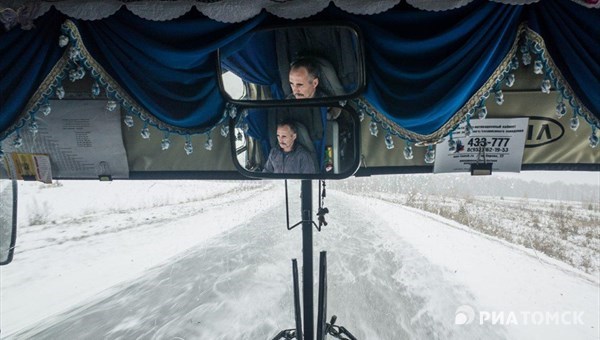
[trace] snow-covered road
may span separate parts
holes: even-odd
[[[329,224],[319,233],[315,232],[315,282],[317,278],[318,251],[328,251],[328,315],[338,315],[338,322],[360,339],[594,339],[598,337],[599,281],[543,256],[473,232],[451,221],[412,209],[378,200],[330,191],[325,203],[331,212],[327,217]],[[94,294],[84,294],[85,301],[65,312],[48,317],[31,327],[7,338],[140,339],[269,339],[279,331],[294,326],[291,285],[291,258],[301,258],[301,228],[287,231],[285,227],[285,210],[281,185],[268,189],[225,193],[217,199],[231,204],[212,203],[177,221],[154,223],[152,228],[136,228],[95,236],[94,245],[107,244],[103,271],[91,269],[84,275],[89,279],[78,289],[95,288]],[[136,248],[137,259],[154,248],[165,258],[164,246],[172,248],[175,243],[180,254],[113,287],[95,282],[127,270],[117,267],[112,274],[106,264],[117,263]],[[509,314],[581,312],[582,325],[532,323],[537,320],[517,319],[517,323],[480,321],[479,312],[485,311]],[[2,284],[3,297],[11,296],[10,307],[19,305],[13,296],[28,300],[40,285],[22,280],[27,276],[12,273]],[[476,314],[472,322],[462,325],[454,323],[459,306],[471,307]],[[68,285],[48,274],[45,283],[53,287],[56,298],[71,296],[61,290],[60,284]],[[188,241],[182,251],[181,235],[173,242],[173,233],[182,233]],[[290,219],[293,224],[299,219],[298,210],[292,210]],[[210,225],[213,232],[208,236],[199,226]],[[292,187],[291,199],[297,200],[297,189]],[[119,247],[132,247],[123,256]],[[2,312],[11,314],[11,309],[3,305]],[[49,298],[39,293],[40,303]],[[125,239],[131,243],[127,246],[118,242]],[[194,233],[204,233],[194,241]],[[11,318],[2,316],[3,325]],[[68,277],[82,275],[76,271]]]

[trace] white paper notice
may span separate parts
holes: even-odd
[[[12,152],[48,155],[50,160],[52,175],[59,178],[98,178],[101,172],[106,172],[114,178],[127,178],[129,174],[128,164],[122,136],[119,109],[111,113],[105,109],[106,100],[52,100],[50,103],[52,110],[49,116],[44,116],[39,113],[35,116],[39,127],[38,133],[34,135],[28,131],[27,126],[21,129],[20,135],[23,139],[23,145],[16,150],[11,144],[12,138],[7,138],[2,145],[5,152]]]
[[[528,123],[528,118],[515,118],[511,119],[474,119],[470,121],[473,131],[470,137],[466,137],[464,131],[464,125],[453,131],[453,139],[456,143],[456,150],[449,152],[448,138],[436,146],[436,155],[434,167],[434,173],[457,172],[469,172],[472,163],[491,163],[493,172],[520,172],[522,161]]]

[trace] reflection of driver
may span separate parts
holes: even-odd
[[[264,168],[263,172],[276,173],[311,174],[316,172],[316,168],[310,153],[299,143],[295,143],[297,136],[297,129],[295,125],[292,121],[283,121],[277,125],[277,137],[279,148],[272,148]]]
[[[289,78],[289,82],[292,92],[286,99],[302,99],[326,97],[328,95],[318,87],[319,83],[319,66],[312,58],[302,58],[295,61],[290,65]],[[327,116],[329,120],[337,118],[341,114],[341,109],[333,107],[329,107],[328,110]]]
[[[318,87],[319,83],[319,73],[317,64],[312,60],[308,58],[302,58],[295,61],[290,65],[289,78],[289,82],[292,92],[287,98],[290,99],[296,99],[319,98],[324,96]]]

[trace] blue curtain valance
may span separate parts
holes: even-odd
[[[600,119],[600,10],[588,10],[569,1],[547,1],[536,4],[528,14],[529,27],[539,36],[547,51],[556,71],[559,72],[565,83],[577,97],[582,105],[581,112],[588,120],[595,118],[596,122]]]
[[[590,118],[597,123],[600,113],[600,44],[600,11],[587,9],[568,0],[545,1],[525,6],[515,6],[479,0],[458,9],[440,12],[420,11],[403,3],[386,12],[368,16],[352,15],[331,6],[320,14],[300,21],[327,20],[347,20],[354,23],[362,30],[366,48],[367,88],[364,97],[392,129],[413,133],[417,138],[451,128],[458,114],[464,114],[478,99],[479,93],[509,60],[524,22],[543,39],[549,55]],[[82,45],[96,65],[112,78],[125,93],[150,116],[169,128],[176,128],[185,133],[206,132],[221,120],[225,102],[218,90],[216,52],[219,47],[226,47],[235,58],[228,68],[235,69],[237,63],[250,64],[256,72],[244,76],[247,81],[272,86],[285,86],[273,82],[275,76],[258,48],[254,55],[236,55],[234,40],[249,33],[252,29],[284,21],[263,13],[241,24],[225,24],[211,20],[194,10],[177,19],[163,22],[148,21],[122,9],[114,15],[98,21],[74,21]],[[16,28],[0,34],[0,140],[13,131],[45,97],[41,95],[58,74],[57,68],[65,67],[65,51],[56,44],[66,17],[52,10],[35,21],[35,30],[26,31]]]
[[[121,10],[109,18],[98,21],[80,21],[76,23],[84,45],[96,62],[140,105],[160,121],[179,128],[200,130],[210,128],[220,120],[224,107],[224,101],[219,91],[216,58],[216,50],[251,30],[262,21],[262,16],[258,16],[242,24],[226,24],[213,21],[194,11],[173,21],[161,22],[144,20],[125,10]]]
[[[36,103],[42,99],[42,92],[53,79],[46,79],[52,74],[56,76],[56,66],[64,51],[56,44],[61,31],[61,25],[66,18],[56,11],[52,11],[35,22],[36,29],[26,31],[19,29],[14,29],[7,32],[0,31],[0,141],[4,138],[7,131],[23,111],[33,107]],[[23,125],[24,121],[20,121],[18,125]]]
[[[451,12],[424,12],[409,8],[398,11],[393,10],[379,15],[360,18],[359,24],[366,38],[368,87],[365,97],[377,111],[383,113],[388,122],[418,134],[427,135],[436,131],[452,118],[487,81],[501,64],[516,41],[520,15],[524,7],[503,5],[490,2],[479,2]]]

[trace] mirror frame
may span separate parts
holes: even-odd
[[[2,265],[6,265],[12,262],[15,247],[16,243],[17,227],[17,208],[18,194],[17,190],[18,190],[17,180],[13,178],[11,183],[12,187],[12,199],[13,203],[12,208],[12,225],[7,227],[12,228],[10,245],[8,251],[8,256],[6,261],[0,262],[0,266]],[[6,226],[0,226],[0,228],[4,228]]]
[[[222,77],[223,71],[221,67],[221,49],[217,49],[217,74],[219,90],[227,102],[241,106],[248,106],[257,107],[262,106],[266,107],[283,106],[326,106],[323,104],[330,104],[336,102],[348,101],[361,95],[366,90],[366,70],[363,35],[358,26],[350,22],[328,21],[317,21],[313,22],[298,23],[281,25],[270,25],[251,30],[249,33],[258,33],[262,31],[297,28],[326,26],[331,27],[344,27],[350,29],[355,33],[358,45],[356,51],[359,62],[358,85],[355,91],[344,95],[327,97],[328,98],[314,98],[298,100],[290,100],[286,99],[280,100],[245,100],[233,99],[225,90]]]
[[[328,105],[332,107],[338,107],[349,112],[355,124],[353,132],[354,136],[352,145],[355,151],[352,163],[347,170],[337,173],[296,174],[283,174],[275,173],[253,172],[246,169],[238,162],[237,154],[235,129],[243,114],[239,114],[234,118],[229,118],[229,133],[232,161],[239,173],[246,177],[254,179],[287,179],[326,180],[338,180],[347,178],[353,176],[358,170],[361,163],[360,140],[361,123],[356,110],[350,105],[341,106],[337,105]],[[257,108],[263,108],[263,105],[256,105],[248,106],[246,105],[237,107],[239,113],[246,109]],[[302,105],[314,107],[318,105]],[[288,107],[280,105],[276,107]]]

